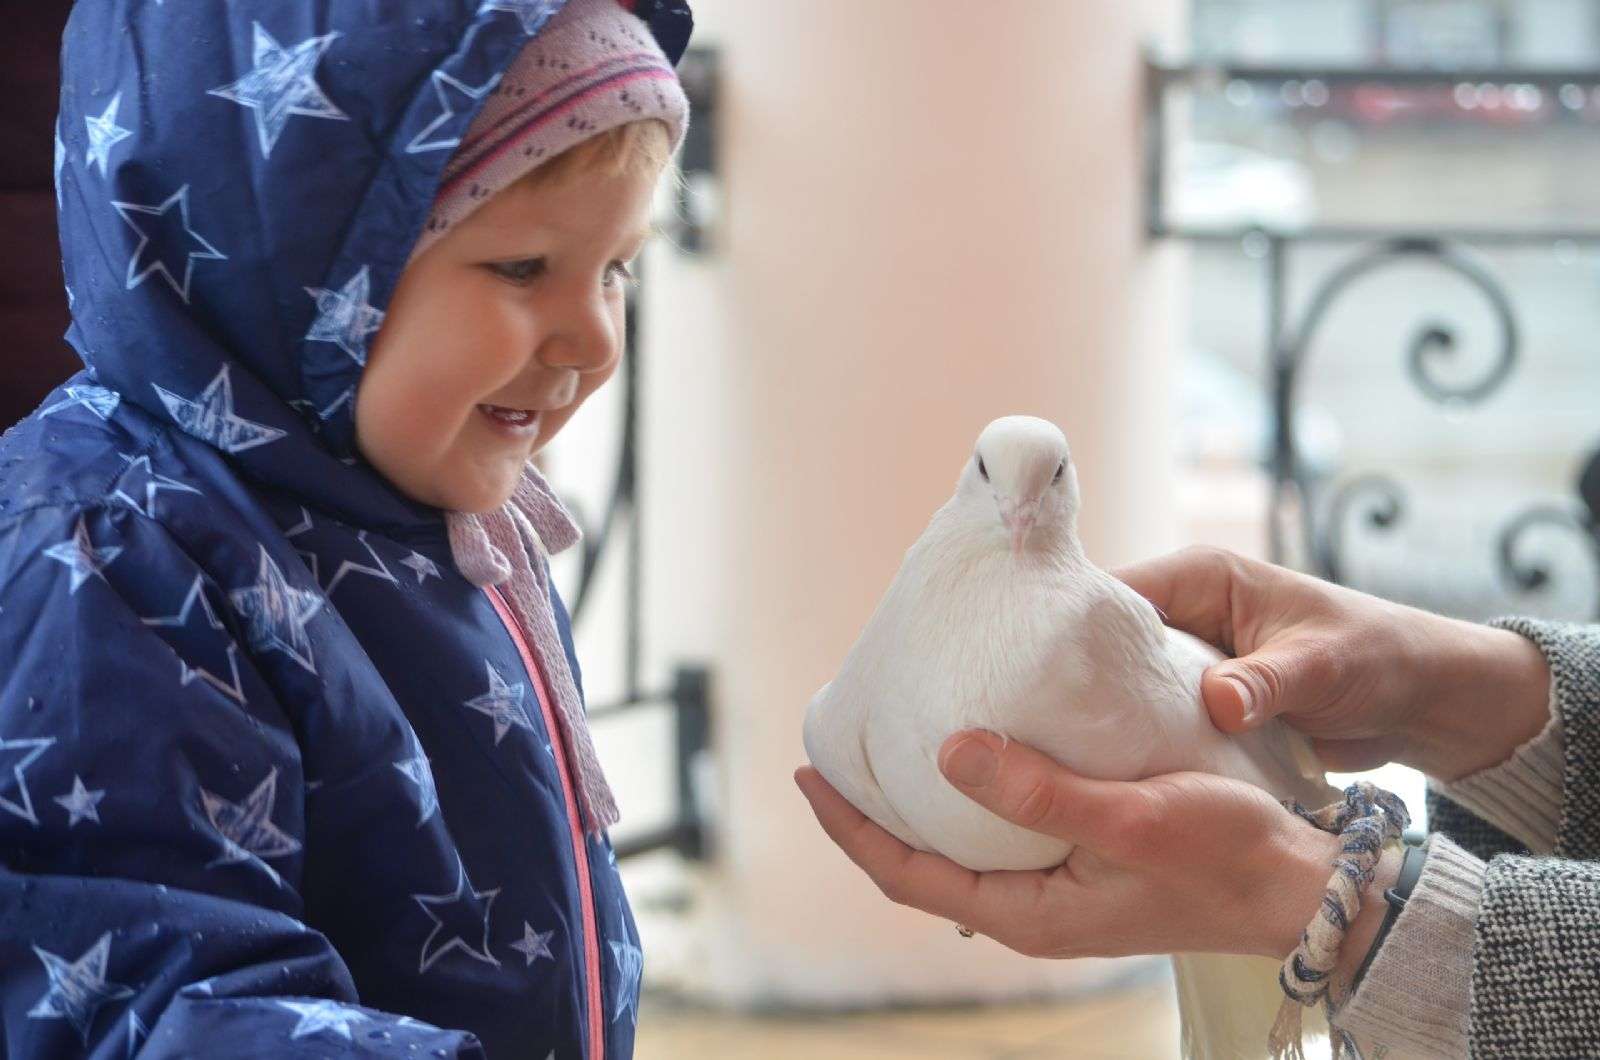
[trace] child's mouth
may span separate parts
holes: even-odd
[[[527,438],[537,433],[540,425],[540,410],[517,409],[487,404],[478,404],[477,409],[493,427],[502,432],[518,438]]]

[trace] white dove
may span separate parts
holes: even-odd
[[[1318,808],[1336,800],[1305,737],[1277,721],[1242,735],[1226,735],[1212,726],[1200,696],[1201,673],[1222,656],[1207,644],[1165,626],[1152,604],[1088,560],[1075,532],[1080,490],[1066,440],[1059,428],[1042,419],[1010,415],[985,427],[951,497],[913,546],[834,680],[819,690],[808,706],[803,738],[812,765],[859,810],[907,844],[978,870],[1047,868],[1064,862],[1072,844],[1007,823],[954,788],[940,773],[936,758],[944,740],[959,729],[982,728],[1025,742],[1084,776],[1127,781],[1178,770],[1201,770],[1256,784],[1275,796]],[[1232,1059],[1263,1054],[1282,995],[1276,981],[1279,962],[1261,957],[1184,954],[1173,956],[1187,1057]]]

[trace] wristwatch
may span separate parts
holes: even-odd
[[[1422,845],[1407,844],[1397,879],[1394,885],[1383,892],[1383,896],[1388,906],[1383,920],[1371,946],[1352,980],[1349,993],[1354,993],[1382,945],[1394,922],[1404,908],[1421,873],[1427,852]]]

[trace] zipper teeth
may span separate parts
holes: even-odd
[[[583,919],[591,1060],[604,1060],[604,1047],[597,920],[591,879],[575,794],[567,763],[565,745],[551,709],[548,691],[541,671],[512,612],[497,589],[486,586],[485,591],[502,623],[511,635],[527,671],[537,687],[536,692],[546,729],[552,742],[566,806],[578,878]]]

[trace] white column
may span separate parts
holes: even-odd
[[[1178,336],[1175,260],[1141,236],[1140,44],[1177,24],[1179,0],[807,0],[801,3],[700,0],[701,38],[723,48],[721,143],[724,212],[713,255],[697,260],[666,251],[650,259],[644,407],[648,633],[652,673],[684,657],[709,662],[715,679],[716,860],[698,878],[692,930],[665,958],[692,988],[729,1003],[846,1004],[1058,993],[1111,972],[1106,963],[1030,961],[885,900],[820,832],[789,776],[802,761],[801,720],[809,695],[832,675],[912,541],[950,491],[980,427],[1002,413],[1034,413],[1060,424],[1071,441],[1083,488],[1082,532],[1090,554],[1105,566],[1162,550],[1174,541],[1169,379]]]

